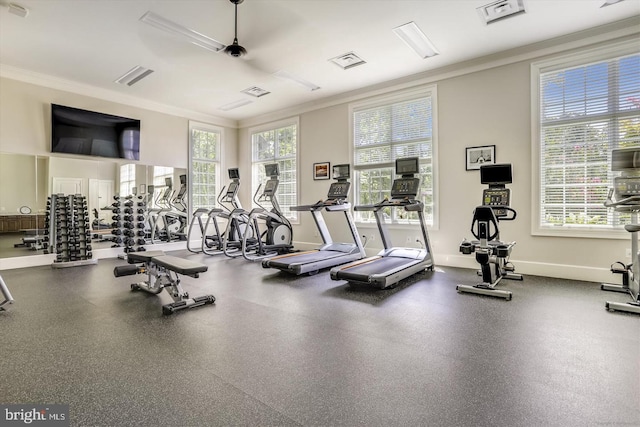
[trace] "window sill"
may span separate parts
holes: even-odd
[[[629,232],[627,232],[623,229],[599,229],[576,227],[559,227],[557,228],[551,227],[532,229],[532,236],[549,237],[579,238],[602,239],[625,240],[630,238]]]

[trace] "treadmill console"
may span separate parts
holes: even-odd
[[[419,178],[399,178],[394,180],[392,187],[391,194],[392,199],[398,199],[415,198],[418,194],[420,182]]]
[[[346,181],[339,181],[331,184],[327,197],[330,200],[347,199],[349,192],[351,183]]]

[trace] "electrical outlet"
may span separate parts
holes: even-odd
[[[368,237],[368,241],[371,242],[375,241],[375,235],[371,234],[373,235],[369,235]]]
[[[627,247],[625,255],[627,259],[631,259],[631,250],[632,249],[628,248]]]
[[[407,236],[406,239],[406,244],[410,244],[413,243],[412,237],[411,236]]]

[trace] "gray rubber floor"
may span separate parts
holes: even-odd
[[[640,426],[640,315],[606,312],[605,300],[626,301],[626,295],[599,291],[599,284],[527,276],[523,282],[504,281],[501,287],[514,291],[513,301],[456,293],[456,283],[472,284],[477,280],[473,270],[441,268],[406,281],[394,290],[380,291],[353,287],[329,279],[328,271],[314,276],[294,277],[242,260],[196,255],[183,251],[173,254],[210,265],[199,279],[183,278],[183,284],[192,296],[212,293],[217,303],[163,317],[160,306],[171,301],[167,293],[156,296],[128,290],[136,276],[113,278],[112,270],[121,260],[100,260],[98,265],[55,270],[48,266],[0,272],[17,302],[0,314],[0,403],[69,403],[72,425],[225,426],[343,426]]]

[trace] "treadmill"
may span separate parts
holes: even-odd
[[[396,160],[396,173],[402,176],[393,181],[391,192],[391,201],[387,197],[378,204],[354,206],[355,211],[373,211],[384,248],[377,256],[370,257],[345,265],[333,268],[330,273],[332,280],[345,280],[351,283],[368,285],[381,289],[391,287],[401,280],[420,272],[434,269],[433,259],[423,211],[424,207],[422,202],[416,199],[419,190],[420,180],[415,176],[419,171],[419,161],[417,157]],[[425,248],[408,248],[392,246],[390,237],[385,223],[383,210],[388,207],[392,208],[403,208],[406,212],[417,212]]]
[[[350,176],[350,165],[345,164],[333,166],[333,177],[337,181],[331,184],[326,200],[322,200],[312,205],[290,206],[291,211],[307,211],[311,213],[324,244],[315,250],[286,254],[263,260],[261,265],[265,268],[275,268],[296,275],[307,274],[311,275],[316,274],[319,270],[362,259],[365,255],[365,251],[359,236],[350,210],[351,204],[346,200],[349,194],[351,184],[348,180]],[[354,243],[334,243],[322,215],[323,210],[327,212],[343,212],[353,238]]]

